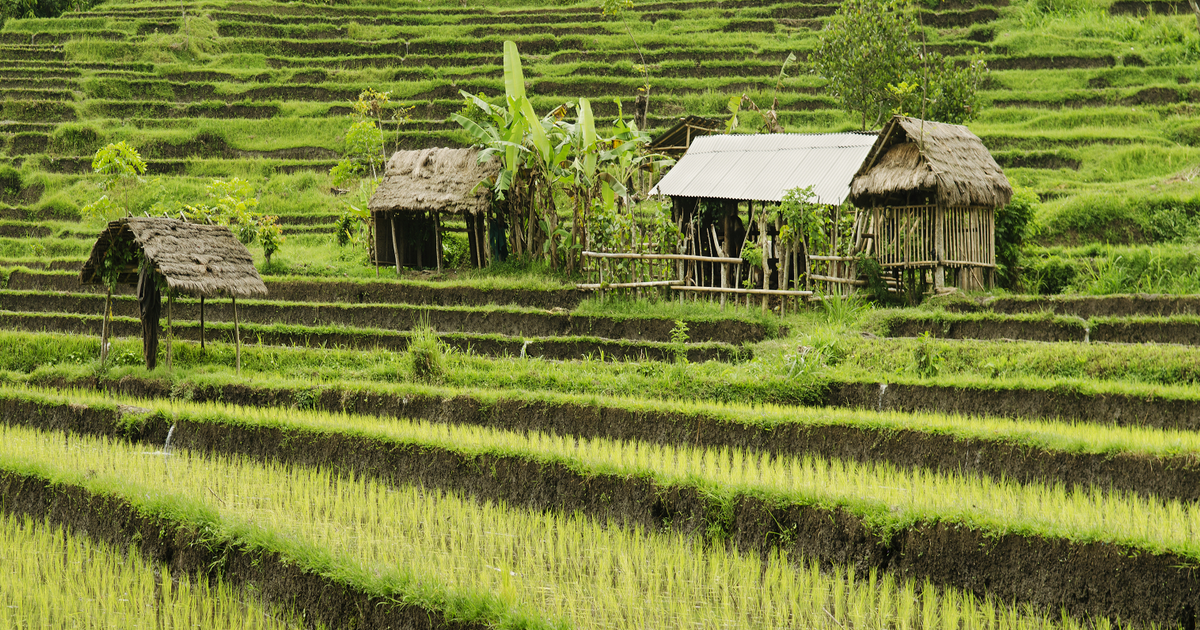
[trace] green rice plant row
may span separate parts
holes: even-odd
[[[946,619],[983,616],[978,627],[1012,627],[1013,610],[996,596],[965,596],[952,589],[936,597],[936,589],[866,568],[823,576],[814,564],[779,551],[748,555],[677,532],[606,526],[582,516],[511,508],[502,502],[479,503],[429,488],[393,487],[371,478],[356,478],[328,469],[305,468],[183,451],[151,454],[144,446],[73,436],[68,443],[23,429],[4,428],[0,449],[0,470],[5,470],[4,496],[75,492],[77,507],[93,497],[124,503],[141,513],[199,526],[208,540],[279,558],[346,589],[421,606],[456,618],[514,628],[567,627],[589,628],[723,626],[778,628],[801,619],[824,629],[830,615],[838,626],[853,620],[857,627],[883,628],[902,621],[907,628],[936,628]],[[1063,622],[1072,629],[1078,624],[1063,614]],[[857,595],[846,608],[848,591]]]
[[[219,580],[214,584],[173,573],[169,565],[144,561],[137,546],[123,548],[68,531],[61,525],[0,512],[0,547],[6,551],[0,557],[0,627],[46,630],[73,627],[159,628],[167,630],[215,629],[278,630],[304,627],[301,620],[261,605]]]

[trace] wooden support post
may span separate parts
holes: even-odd
[[[167,370],[171,372],[173,361],[173,309],[174,296],[173,292],[168,289],[167,314],[167,345],[166,362]]]
[[[236,302],[236,297],[231,295],[231,301],[234,319],[235,329],[235,351],[236,373],[240,377],[241,362],[240,347],[241,347],[240,338],[240,327]]]
[[[945,270],[944,261],[946,260],[945,241],[945,208],[939,204],[935,207],[934,214],[934,230],[933,241],[936,264],[933,281],[935,293],[943,289],[945,285]]]
[[[201,295],[200,300],[200,336],[201,348],[205,349],[205,297]]]
[[[403,252],[399,245],[398,230],[396,224],[396,218],[394,212],[389,221],[390,229],[391,233],[397,278],[401,275],[401,271]]]
[[[435,253],[437,272],[441,275],[442,269],[442,249],[440,212],[434,211],[434,218],[435,242]]]

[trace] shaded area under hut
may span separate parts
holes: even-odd
[[[399,274],[402,267],[422,268],[429,267],[442,268],[442,239],[444,231],[451,228],[444,224],[445,215],[460,216],[465,224],[471,264],[481,267],[506,257],[506,244],[503,227],[492,215],[491,189],[478,185],[485,180],[494,180],[500,170],[499,162],[493,159],[480,163],[478,150],[468,149],[435,148],[396,152],[389,160],[383,179],[368,204],[372,221],[371,260],[377,265],[394,266]]]
[[[964,126],[897,116],[886,124],[851,184],[851,199],[862,213],[869,213],[871,242],[864,248],[891,277],[892,283],[916,294],[931,284],[935,292],[944,290],[948,285],[967,290],[993,286],[995,266],[995,210],[1009,202],[1014,192],[1005,176],[980,139]]]
[[[204,299],[227,296],[233,301],[237,362],[237,368],[240,373],[240,333],[236,312],[236,298],[266,296],[267,289],[254,265],[252,255],[227,227],[196,224],[169,218],[141,218],[131,217],[110,222],[97,239],[80,272],[80,284],[101,284],[107,286],[101,350],[102,363],[107,359],[112,290],[119,284],[136,284],[142,322],[145,364],[148,370],[156,367],[162,291],[168,294],[168,331],[171,331],[171,306],[176,294],[199,297],[201,302],[201,344],[204,344]],[[167,356],[168,369],[171,363],[171,338],[169,334]]]

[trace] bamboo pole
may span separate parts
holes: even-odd
[[[236,297],[231,295],[231,301],[234,319],[235,329],[235,350],[236,374],[240,377],[241,363],[241,356],[240,349],[241,345],[240,340],[240,327],[236,302]]]
[[[394,212],[389,221],[391,232],[397,278],[401,276],[401,271],[403,252],[399,245],[399,239],[397,234],[396,217]]]
[[[174,295],[172,291],[168,291],[167,311],[167,326],[168,330],[167,339],[167,349],[166,358],[167,370],[171,371],[172,367],[173,349],[173,322],[172,315],[173,309]]]
[[[698,292],[741,294],[773,295],[806,296],[812,295],[814,291],[802,291],[759,289],[731,288],[724,288],[700,286],[672,286],[671,290]]]
[[[200,336],[201,348],[205,349],[205,297],[201,295],[200,300]]]

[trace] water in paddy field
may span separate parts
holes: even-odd
[[[883,400],[887,390],[888,384],[880,382],[877,400],[877,411],[882,411]],[[169,436],[168,439],[169,442]]]

